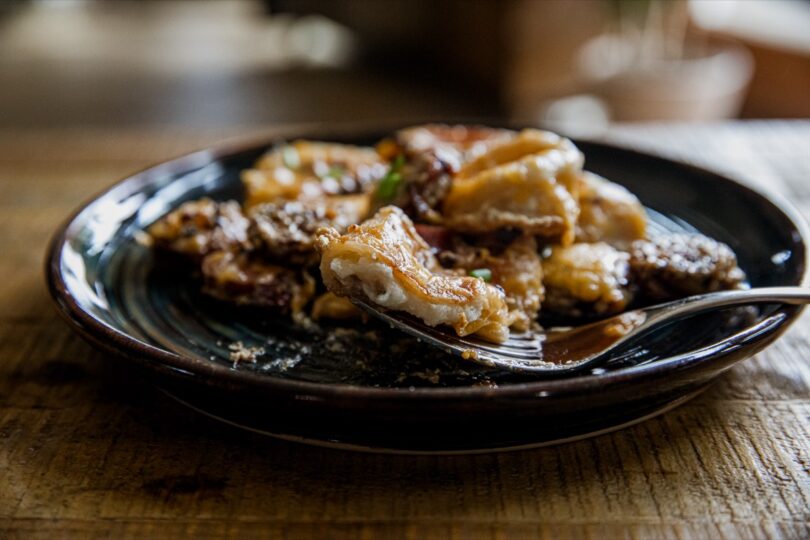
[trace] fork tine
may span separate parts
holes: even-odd
[[[531,341],[533,342],[538,340],[538,334],[530,331],[525,331],[518,333],[514,332],[510,333],[510,342],[515,341]]]
[[[529,331],[514,335],[504,343],[500,344],[485,342],[473,337],[460,337],[441,328],[431,327],[407,313],[387,311],[353,298],[354,303],[374,316],[386,322],[393,328],[399,329],[417,338],[428,342],[447,352],[487,366],[527,373],[541,373],[545,374],[564,373],[583,366],[586,362],[564,363],[553,363],[544,359],[543,351],[546,334]]]
[[[531,352],[538,350],[538,346],[524,345],[519,345],[513,344],[508,341],[504,343],[496,345],[488,344],[477,340],[468,342],[471,348],[483,350],[498,355],[506,354],[512,356],[523,356],[530,355]]]
[[[418,338],[429,341],[446,351],[458,355],[462,355],[466,352],[472,352],[477,355],[477,360],[491,364],[514,363],[518,360],[521,364],[541,362],[541,350],[542,336],[529,332],[513,335],[508,341],[501,344],[494,344],[473,338],[467,337],[459,337],[453,333],[429,326],[414,317],[404,313],[385,311],[361,301],[355,300],[357,305],[387,322],[392,326],[402,330]]]

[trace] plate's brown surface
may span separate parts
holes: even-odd
[[[210,537],[270,534],[294,538],[331,536],[357,538],[381,535],[394,538],[540,536],[764,537],[803,538],[810,534],[809,424],[810,326],[806,315],[783,338],[755,358],[738,365],[699,398],[667,414],[624,431],[568,445],[508,454],[459,457],[403,457],[335,452],[269,440],[224,427],[178,407],[153,388],[128,377],[71,332],[54,313],[42,284],[41,259],[48,236],[73,207],[110,182],[146,165],[218,141],[229,133],[33,132],[0,132],[0,369],[0,537],[176,537],[180,535]],[[683,131],[661,127],[653,136],[639,128],[622,130],[621,137],[654,140],[671,149],[693,145],[704,148],[706,164],[724,168],[735,161],[720,150],[740,153],[780,178],[782,190],[810,214],[810,179],[801,148],[784,142],[810,140],[810,124],[754,124]]]

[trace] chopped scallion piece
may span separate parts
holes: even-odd
[[[377,197],[384,201],[389,201],[395,198],[399,189],[402,179],[400,171],[405,162],[405,156],[399,153],[394,160],[389,170],[381,180],[377,190]]]
[[[334,165],[336,166],[331,167],[325,176],[337,179],[342,177],[345,173],[345,170],[340,166]]]
[[[401,174],[397,172],[389,171],[381,181],[378,187],[377,194],[380,199],[388,201],[395,197],[402,179]]]
[[[492,278],[492,274],[491,270],[484,268],[476,269],[469,271],[470,277],[475,277],[481,279],[486,282],[490,282]]]
[[[295,147],[288,145],[282,149],[282,156],[283,162],[286,167],[290,169],[298,169],[301,165],[300,157]]]

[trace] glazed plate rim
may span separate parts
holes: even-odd
[[[478,446],[466,448],[446,449],[415,449],[396,446],[387,446],[348,442],[332,439],[311,437],[284,432],[271,431],[216,414],[159,386],[157,388],[172,400],[196,413],[235,428],[290,443],[312,446],[325,449],[373,454],[404,456],[459,456],[482,455],[507,452],[518,452],[572,443],[616,432],[650,420],[666,413],[696,398],[710,388],[707,384],[678,397],[641,416],[631,418],[625,421],[590,431],[558,438],[531,442],[499,444],[491,446]]]
[[[486,387],[466,386],[434,388],[429,387],[387,388],[341,383],[322,383],[276,377],[270,374],[237,369],[219,363],[186,356],[144,342],[98,319],[86,310],[73,298],[62,274],[62,252],[75,229],[81,229],[80,217],[115,190],[135,186],[134,192],[153,175],[166,169],[181,171],[220,160],[234,154],[268,147],[278,140],[303,137],[314,138],[359,136],[388,131],[387,126],[361,126],[347,124],[343,130],[340,126],[325,131],[316,127],[301,125],[272,131],[267,134],[216,144],[151,166],[129,175],[97,193],[80,205],[56,230],[46,251],[45,272],[48,289],[59,313],[79,334],[101,348],[170,375],[194,378],[198,383],[209,384],[227,383],[314,395],[347,397],[352,396],[368,399],[485,399],[537,393],[560,395],[618,384],[642,376],[663,374],[679,368],[711,360],[718,352],[718,347],[754,345],[762,332],[769,333],[791,324],[801,315],[802,307],[788,312],[784,306],[755,324],[696,350],[640,365],[621,368],[598,374],[580,374]],[[731,184],[734,189],[746,191],[767,203],[791,223],[800,236],[796,241],[804,246],[800,286],[810,284],[810,227],[795,207],[781,195],[772,191],[746,184],[714,171],[654,154],[600,141],[584,140],[587,144],[628,156],[656,161],[668,167],[675,167],[711,178],[715,182]]]

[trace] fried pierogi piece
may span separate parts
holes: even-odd
[[[516,228],[549,241],[569,245],[573,240],[579,210],[577,200],[577,181],[583,162],[583,155],[570,141],[551,133],[535,130],[525,130],[512,140],[501,145],[497,145],[471,162],[454,178],[451,188],[444,201],[442,211],[445,225],[455,230],[467,232],[483,232],[506,228]]]
[[[270,263],[251,253],[235,253],[223,251],[217,251],[206,256],[202,261],[201,269],[204,281],[203,291],[213,297],[238,304],[266,307],[298,317],[303,314],[303,308],[315,294],[315,280],[304,270],[298,270]]]
[[[621,249],[626,249],[632,241],[645,238],[647,221],[645,209],[636,196],[625,188],[591,172],[583,172],[578,179],[580,211],[576,231],[576,242],[583,243],[605,242]]]
[[[491,284],[501,287],[505,294],[510,317],[510,327],[518,331],[528,330],[536,320],[543,298],[543,270],[535,239],[529,236],[519,236],[504,246],[480,247],[456,241],[453,247],[438,254],[439,260],[443,266],[461,271],[465,274],[488,271]]]
[[[576,149],[572,142],[551,132],[534,129],[525,129],[519,132],[511,131],[509,137],[501,138],[488,146],[485,150],[463,163],[456,176],[458,179],[470,178],[489,169],[512,162],[516,161],[527,156],[548,151],[554,149]],[[576,176],[568,176],[561,179],[568,189],[573,191],[576,187]],[[580,159],[579,167],[583,166],[581,155],[575,159]]]
[[[328,289],[338,295],[363,299],[384,308],[410,313],[432,326],[450,325],[460,337],[474,333],[487,340],[501,342],[507,339],[509,321],[506,300],[501,290],[475,277],[454,275],[443,270],[428,245],[417,233],[411,221],[400,208],[389,206],[383,208],[373,217],[359,225],[350,226],[346,234],[340,235],[335,229],[323,229],[319,232],[317,246],[322,256],[320,268],[323,280]]]
[[[629,276],[628,254],[617,250],[609,245],[601,242],[590,244],[575,244],[566,247],[556,246],[552,248],[550,256],[543,260],[545,295],[542,312],[567,317],[585,318],[618,313],[625,310],[631,299]]]
[[[746,275],[739,267],[734,252],[725,244],[700,234],[665,234],[646,240],[635,241],[631,246],[629,262],[633,279],[645,301],[652,302],[661,302],[698,294],[744,287]]]
[[[260,158],[252,169],[243,170],[241,177],[246,191],[245,207],[249,208],[263,202],[275,202],[279,199],[288,200],[311,199],[323,196],[352,194],[370,191],[374,185],[387,171],[388,167],[374,149],[340,144],[299,140],[289,144],[278,146]]]
[[[208,198],[187,202],[154,223],[147,230],[155,245],[163,249],[197,259],[213,251],[224,250],[234,251],[248,248],[248,234],[249,220],[243,215],[238,203],[234,201],[216,202]]]
[[[316,200],[292,201],[281,201],[258,204],[249,210],[250,223],[249,234],[253,244],[264,256],[289,264],[308,266],[317,265],[319,258],[314,245],[316,232],[320,227],[330,226],[342,232],[350,225],[360,222],[368,211],[370,197],[366,194],[324,197]]]
[[[511,130],[476,126],[433,124],[427,124],[403,129],[398,131],[395,136],[395,140],[404,151],[410,153],[416,153],[438,148],[455,153],[456,167],[460,166],[487,151],[492,146],[510,139],[514,136],[515,132]]]

